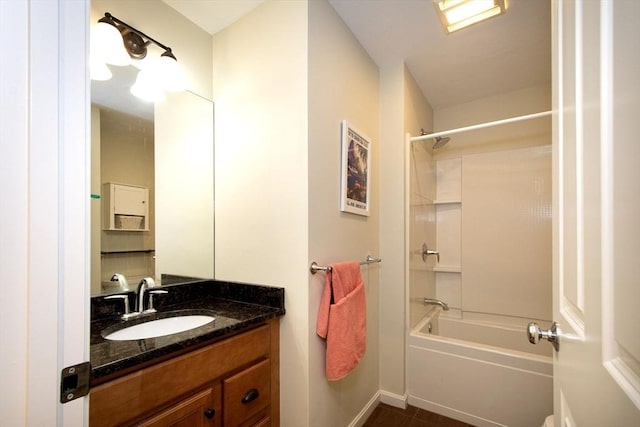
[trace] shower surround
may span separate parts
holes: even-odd
[[[545,123],[537,122],[525,130],[510,125],[501,130],[490,129],[475,136],[454,137],[446,147],[432,151],[433,157],[419,154],[432,148],[412,142],[409,223],[409,330],[407,354],[407,388],[410,404],[481,426],[538,426],[552,410],[552,347],[531,346],[526,339],[525,329],[528,320],[546,325],[551,315],[551,147],[545,144]],[[445,312],[420,305],[423,297],[434,297],[447,303],[451,309]],[[530,410],[509,402],[509,396],[525,396],[540,403]],[[423,241],[440,254],[439,262],[429,256],[424,263],[419,251]],[[522,135],[528,132],[533,136],[528,141],[514,136],[515,144],[504,143],[514,135]],[[484,138],[500,142],[471,145],[467,141]],[[430,179],[435,181],[435,191],[428,193]]]

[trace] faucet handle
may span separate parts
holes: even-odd
[[[142,279],[141,278],[140,285],[146,282],[147,287],[149,288],[153,288],[157,287],[157,286],[153,278],[151,277],[146,277]]]
[[[150,291],[149,292],[149,300],[148,309],[143,312],[146,313],[153,313],[157,311],[154,307],[153,298],[154,295],[159,294],[166,294],[169,292],[165,290],[152,290]]]
[[[121,317],[124,321],[130,318],[135,316],[137,313],[131,313],[130,310],[129,299],[128,295],[124,294],[118,294],[114,295],[108,296],[104,298],[105,300],[110,299],[120,299],[124,301],[124,313]]]

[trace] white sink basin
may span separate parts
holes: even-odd
[[[192,329],[205,325],[216,319],[214,317],[205,315],[186,315],[184,316],[179,316],[164,318],[138,324],[121,329],[104,336],[105,339],[118,341],[129,340],[134,340],[158,337],[186,331]]]

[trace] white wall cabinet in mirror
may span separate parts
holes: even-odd
[[[132,95],[130,90],[139,72],[135,58],[129,66],[108,65],[112,78],[106,81],[92,81],[91,95],[92,101],[91,136],[92,152],[91,295],[119,291],[108,284],[114,273],[124,274],[131,285],[150,275],[160,284],[163,274],[208,278],[214,278],[214,185],[212,77],[212,36],[200,28],[162,1],[136,2],[117,0],[92,0],[90,26],[94,26],[107,12],[171,48],[186,77],[186,91],[166,92],[164,99],[154,103],[144,102]],[[124,211],[116,213],[118,203],[113,204],[112,184],[120,184],[126,187],[147,189],[146,202],[137,206],[146,205],[147,211],[131,208],[131,202],[139,199],[140,194],[127,193],[132,199],[125,203]],[[157,54],[151,45],[148,56]],[[149,3],[154,3],[150,14]]]
[[[102,217],[104,230],[119,231],[149,231],[149,190],[144,187],[112,183],[105,183],[103,186],[102,198],[103,212]]]

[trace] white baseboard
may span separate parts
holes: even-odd
[[[407,406],[408,394],[400,395],[382,390],[378,390],[367,403],[365,406],[349,425],[349,427],[361,427],[371,415],[380,401],[381,402],[399,408],[406,409]]]
[[[380,401],[381,397],[380,390],[373,395],[373,396],[367,403],[365,406],[349,425],[349,427],[361,427],[371,415]]]
[[[381,390],[379,393],[381,402],[389,405],[403,409],[406,409],[407,405],[408,395],[405,393],[404,395],[400,395],[393,393]]]

